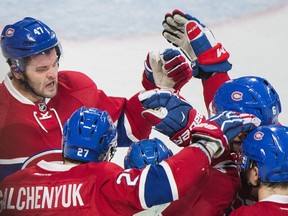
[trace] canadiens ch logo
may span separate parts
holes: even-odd
[[[62,150],[60,149],[50,149],[38,153],[30,157],[25,161],[24,162],[21,169],[27,168],[35,165],[42,160],[49,161],[54,161],[62,162]]]
[[[12,28],[8,28],[5,33],[6,36],[8,37],[12,37],[14,34],[15,30]]]
[[[237,101],[241,101],[243,98],[243,93],[238,91],[234,91],[231,95],[232,100]]]
[[[254,139],[257,140],[262,140],[263,136],[264,138],[264,133],[259,131],[260,132],[256,132],[254,135]]]

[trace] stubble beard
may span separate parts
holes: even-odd
[[[40,97],[44,99],[47,98],[52,98],[57,94],[58,88],[58,81],[56,80],[54,81],[55,89],[54,93],[52,95],[50,94],[44,94],[44,93],[39,91],[31,85],[30,84],[30,80],[25,73],[23,73],[24,79],[25,80],[21,80],[21,82],[25,87],[26,89],[30,91],[35,95],[38,97]]]

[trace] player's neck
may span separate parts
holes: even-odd
[[[288,188],[274,188],[268,187],[261,185],[263,186],[260,186],[258,193],[258,199],[259,201],[264,199],[268,197],[268,196],[275,195],[284,195],[288,196]]]
[[[22,95],[26,98],[34,103],[37,102],[43,102],[44,100],[44,98],[36,95],[31,92],[31,90],[27,89],[23,83],[17,79],[15,78],[14,77],[11,81],[14,88]]]
[[[81,164],[83,163],[79,162],[77,164],[76,160],[75,162],[71,162],[67,160],[64,159],[63,164],[68,165],[72,165],[76,166]]]

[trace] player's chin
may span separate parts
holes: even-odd
[[[44,94],[43,94],[45,98],[53,98],[57,93],[57,88],[55,88],[55,89],[47,91],[46,90]]]
[[[58,86],[56,85],[52,85],[54,86],[46,86],[43,91],[43,96],[44,94],[45,98],[52,98],[57,94]]]

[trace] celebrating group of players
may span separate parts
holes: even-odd
[[[140,91],[129,99],[117,97],[108,96],[89,78],[85,74],[75,71],[58,71],[62,52],[60,43],[54,31],[41,21],[28,17],[13,24],[5,26],[1,35],[1,50],[11,69],[0,86],[0,215],[131,215],[135,214],[176,215],[288,215],[288,128],[278,123],[278,116],[281,112],[281,104],[277,92],[266,79],[255,76],[242,77],[231,80],[227,72],[233,67],[228,60],[229,54],[221,43],[217,42],[210,30],[196,18],[179,10],[166,14],[162,25],[164,38],[177,48],[167,48],[162,54],[152,52],[148,53],[142,78],[142,84],[146,91]],[[193,77],[201,80],[208,117],[201,114],[180,95],[180,90]],[[148,138],[153,128],[169,137],[171,141],[183,149],[174,155],[161,140]],[[118,147],[130,146],[124,161],[124,168],[110,161]]]

